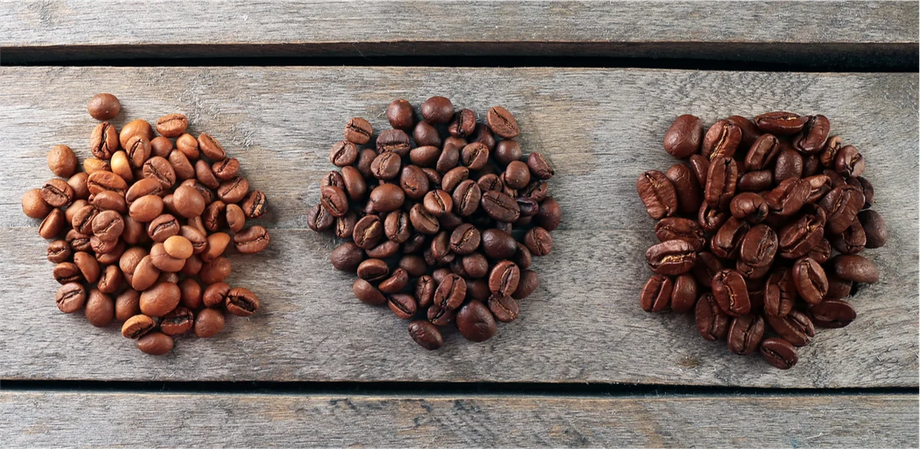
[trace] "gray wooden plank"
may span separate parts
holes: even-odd
[[[917,188],[917,76],[908,74],[825,74],[576,69],[296,68],[1,68],[0,73],[8,83],[0,89],[0,151],[6,158],[0,169],[5,186],[0,193],[0,273],[8,282],[0,286],[0,294],[13,304],[0,344],[0,378],[34,379],[213,380],[630,382],[665,384],[813,387],[917,386]],[[835,131],[860,148],[869,160],[867,175],[876,185],[877,207],[889,225],[889,247],[866,252],[882,267],[882,282],[861,290],[854,300],[861,318],[844,330],[822,332],[815,345],[804,349],[800,366],[789,372],[774,371],[755,358],[740,358],[697,337],[689,318],[645,315],[635,302],[647,274],[641,252],[653,242],[652,225],[634,193],[634,178],[646,168],[664,169],[674,161],[659,148],[664,130],[678,113],[693,112],[708,121],[736,113],[747,115],[774,109],[829,113]],[[383,310],[362,306],[350,298],[351,277],[333,271],[326,262],[333,240],[304,230],[305,208],[317,200],[319,177],[331,167],[326,160],[329,145],[340,136],[342,124],[349,116],[364,115],[379,129],[385,122],[381,112],[392,98],[405,97],[417,102],[434,93],[446,93],[458,104],[481,111],[500,103],[518,114],[524,148],[544,151],[559,170],[551,185],[566,213],[554,253],[537,264],[544,286],[526,303],[521,321],[500,327],[499,337],[483,345],[466,344],[454,333],[440,353],[423,353],[406,336],[405,325]],[[197,130],[209,130],[242,160],[252,185],[267,192],[273,211],[266,224],[274,230],[272,248],[258,257],[234,258],[234,283],[251,286],[264,298],[265,310],[250,319],[233,319],[225,335],[213,341],[181,340],[174,354],[159,360],[138,353],[111,328],[99,330],[85,324],[82,317],[61,316],[51,301],[55,287],[49,276],[51,266],[41,258],[45,243],[34,234],[37,223],[20,214],[20,194],[50,177],[43,160],[50,145],[65,142],[84,154],[88,132],[94,122],[82,111],[87,97],[98,91],[110,91],[122,98],[127,118],[142,114],[151,120],[173,110],[187,113]]]
[[[574,55],[717,58],[812,63],[822,53],[847,52],[864,47],[859,56],[865,60],[874,54],[876,63],[882,63],[890,52],[916,54],[918,5],[914,2],[877,2],[839,1],[814,3],[806,1],[706,3],[688,1],[666,2],[522,1],[479,0],[474,2],[418,0],[392,1],[290,1],[276,2],[228,1],[215,8],[206,0],[171,3],[160,1],[135,2],[120,0],[101,8],[91,0],[2,2],[0,13],[8,19],[0,23],[0,43],[9,59],[47,59],[203,56],[301,56],[306,55],[371,57],[385,55],[451,54]]]
[[[227,394],[161,394],[50,392],[0,392],[0,430],[7,446],[42,446],[172,447],[176,444],[213,447],[557,447],[566,446],[591,447],[917,447],[917,395],[814,395],[611,397],[401,396],[363,396]]]

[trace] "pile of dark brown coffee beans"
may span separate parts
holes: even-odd
[[[509,323],[519,317],[519,300],[528,297],[538,286],[538,275],[530,269],[533,256],[549,255],[554,243],[549,233],[559,226],[562,211],[556,201],[548,195],[548,181],[555,172],[538,152],[525,157],[515,137],[521,132],[513,115],[500,105],[489,109],[484,123],[478,123],[475,112],[466,108],[456,111],[448,98],[435,96],[422,103],[418,122],[414,108],[407,100],[395,100],[385,111],[391,127],[375,136],[369,121],[355,117],[346,122],[344,139],[331,146],[330,161],[341,169],[323,177],[320,202],[309,211],[308,226],[315,231],[331,230],[343,241],[330,255],[334,268],[358,273],[352,290],[358,299],[369,305],[387,304],[397,317],[410,320],[409,335],[420,345],[430,350],[443,346],[442,328],[455,324],[465,339],[481,343],[497,332],[496,320]]]
[[[64,313],[84,312],[90,324],[103,328],[115,320],[123,323],[123,336],[136,340],[136,346],[146,354],[159,355],[172,351],[175,336],[191,330],[199,337],[212,337],[223,329],[226,312],[240,316],[251,316],[259,307],[259,298],[247,288],[232,288],[224,282],[231,270],[229,258],[222,256],[232,241],[237,252],[247,254],[261,252],[270,242],[268,231],[260,225],[246,227],[246,220],[260,218],[266,213],[266,199],[260,190],[250,190],[248,182],[240,173],[240,161],[229,157],[215,138],[202,132],[197,138],[186,132],[188,121],[183,114],[169,114],[157,120],[155,128],[141,118],[127,123],[119,133],[110,122],[102,122],[92,131],[89,148],[94,157],[83,160],[84,172],[78,172],[78,159],[67,145],[55,145],[47,157],[48,166],[58,178],[47,181],[42,188],[26,192],[22,200],[23,211],[29,217],[43,220],[38,228],[40,236],[53,241],[47,249],[47,259],[56,264],[52,275],[61,285],[56,296],[57,307]],[[109,94],[97,94],[88,103],[88,113],[98,120],[110,120],[120,113],[119,99]]]
[[[859,283],[876,283],[880,276],[874,262],[858,254],[865,248],[879,248],[887,242],[887,231],[882,216],[869,209],[875,196],[872,185],[861,176],[866,164],[857,148],[830,134],[830,121],[822,115],[802,116],[787,112],[772,112],[749,119],[737,115],[715,122],[704,134],[702,120],[689,114],[678,117],[665,134],[664,147],[668,153],[689,163],[672,165],[665,173],[652,170],[639,175],[637,190],[651,217],[659,221],[654,230],[660,242],[645,251],[648,264],[654,274],[641,291],[641,307],[648,312],[694,313],[699,333],[707,340],[727,339],[730,352],[747,355],[759,350],[766,362],[785,370],[797,364],[797,348],[808,344],[815,335],[815,327],[834,328],[846,326],[856,318],[856,310],[844,300]]]

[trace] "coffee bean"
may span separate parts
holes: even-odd
[[[864,201],[864,197],[854,188],[848,185],[845,185],[836,187],[826,194],[819,204],[827,213],[827,220],[826,229],[832,234],[841,234],[856,218],[856,216]]]
[[[646,260],[652,271],[658,274],[673,275],[679,275],[687,272],[694,266],[696,258],[696,253],[691,245],[685,241],[681,240],[669,240],[652,246],[646,252]],[[529,243],[528,247],[534,255],[540,255]],[[530,231],[527,236],[529,237],[534,231]],[[525,237],[525,245],[527,241]]]
[[[400,156],[393,152],[383,152],[374,159],[371,165],[371,171],[377,179],[386,180],[391,180],[395,178],[400,174],[401,164]]]
[[[879,280],[879,274],[878,269],[874,263],[870,260],[858,255],[837,255],[829,261],[830,268],[830,272],[842,279],[855,282],[874,283]]]
[[[450,249],[455,253],[463,255],[469,254],[478,249],[481,239],[481,234],[472,224],[464,223],[453,230],[450,239]]]
[[[137,348],[143,352],[150,355],[163,355],[173,350],[174,342],[173,338],[160,332],[153,331],[146,334],[138,339],[136,343]]]
[[[59,236],[63,232],[64,228],[67,224],[64,212],[59,209],[53,209],[41,223],[38,232],[41,237],[47,239],[53,239]]]
[[[381,292],[388,294],[396,293],[402,290],[408,285],[409,277],[408,273],[403,268],[397,268],[391,273],[390,277],[380,283],[378,287]]]
[[[772,365],[780,369],[791,369],[797,362],[797,352],[794,346],[784,339],[778,338],[767,338],[761,344],[760,351],[763,358]]]
[[[796,347],[804,346],[810,343],[811,339],[815,334],[814,326],[811,320],[803,313],[793,309],[784,317],[775,317],[768,315],[765,318],[770,327],[781,337]]]
[[[358,145],[363,145],[369,142],[373,134],[373,130],[371,124],[363,118],[359,117],[353,117],[347,121],[344,131],[344,138],[348,141]]]
[[[839,174],[846,177],[860,177],[865,168],[865,161],[857,149],[851,145],[847,145],[840,149],[835,159],[835,163],[834,167]]]
[[[673,185],[663,173],[654,170],[643,173],[639,178],[636,185],[639,196],[645,205],[648,213],[654,219],[659,219],[672,215],[677,212],[678,202],[677,196]]]
[[[51,148],[47,157],[47,163],[50,170],[57,176],[68,178],[74,175],[77,169],[78,163],[77,159],[71,148],[65,145],[56,145]]]
[[[783,267],[774,271],[768,278],[764,295],[764,313],[769,316],[780,317],[784,317],[792,310],[797,294],[792,275],[792,270]]]
[[[788,135],[795,134],[802,130],[805,124],[805,120],[800,116],[794,113],[781,111],[777,111],[756,116],[753,121],[756,126],[762,131],[768,133],[784,135]]]
[[[520,216],[520,208],[515,200],[506,193],[493,191],[488,191],[481,195],[481,204],[486,213],[493,219],[500,222],[511,223],[516,221]],[[476,183],[472,183],[471,188],[478,192],[478,186],[472,187]],[[457,204],[457,195],[455,191],[454,203]]]
[[[57,240],[48,245],[47,252],[47,259],[53,263],[60,263],[69,259],[72,253],[70,245],[65,241],[61,240]]]
[[[769,207],[772,213],[783,217],[792,215],[799,211],[805,203],[805,200],[808,196],[810,192],[810,185],[808,182],[798,178],[789,178],[779,183],[777,187],[763,195],[763,198]]]
[[[259,298],[251,291],[245,288],[237,287],[230,290],[227,294],[225,301],[225,305],[227,312],[237,316],[246,317],[250,316],[258,310],[260,306]]]
[[[727,120],[720,120],[713,124],[706,133],[703,138],[701,150],[701,155],[711,160],[725,157],[732,158],[741,142],[742,134],[741,128]]]
[[[409,137],[404,131],[396,129],[392,129],[381,132],[376,141],[376,146],[378,154],[382,155],[389,152],[394,154],[400,157],[404,157],[408,155],[410,150],[410,141]]]
[[[317,204],[308,211],[307,222],[309,228],[315,231],[323,231],[331,228],[335,223],[335,217],[330,214],[321,204]]]
[[[866,246],[867,236],[859,220],[854,220],[852,224],[841,234],[831,236],[830,242],[834,249],[843,254],[856,254],[862,251]]]
[[[640,294],[640,303],[643,310],[647,312],[661,312],[665,310],[670,306],[673,292],[674,284],[672,280],[666,276],[660,275],[653,275],[645,284]]]
[[[866,239],[865,248],[879,248],[885,245],[888,237],[887,228],[883,219],[878,213],[872,210],[865,210],[857,214],[857,217],[864,230]]]
[[[712,286],[713,294],[721,310],[730,316],[737,317],[745,315],[749,313],[751,309],[750,301],[745,280],[737,270],[726,269],[716,273],[712,280]]]
[[[220,161],[214,162],[211,167],[211,170],[217,179],[223,181],[228,181],[238,176],[240,172],[240,162],[235,158],[227,158]]]
[[[493,106],[488,112],[486,119],[488,125],[491,131],[496,135],[503,138],[508,139],[516,137],[520,132],[518,124],[514,116],[506,109],[500,106]]]
[[[459,276],[451,273],[440,281],[433,298],[434,304],[442,308],[450,310],[455,310],[462,304],[466,294],[466,282]]]
[[[489,310],[481,301],[473,300],[462,307],[457,314],[456,318],[458,327],[461,333],[468,341],[481,342],[487,340],[493,336],[497,330],[497,327],[493,315]]]
[[[483,144],[479,142],[472,142],[463,147],[460,153],[460,161],[464,167],[466,167],[471,170],[480,170],[487,165],[489,157],[489,149]],[[529,170],[527,174],[529,182]]]
[[[395,294],[388,296],[387,301],[388,306],[399,319],[410,319],[414,317],[418,309],[418,306],[414,297],[406,294]]]
[[[727,157],[717,157],[711,161],[707,175],[707,179],[704,191],[704,198],[706,203],[712,207],[726,208],[734,195],[737,187],[738,173],[738,169],[737,164],[734,159]]]
[[[695,307],[695,322],[700,335],[705,339],[711,341],[715,341],[725,337],[728,331],[730,317],[722,311],[712,293],[704,293],[699,299]]]
[[[465,217],[474,213],[479,207],[481,201],[484,208],[488,214],[491,208],[494,211],[504,206],[510,208],[518,208],[515,202],[506,195],[499,192],[487,192],[483,195],[477,183],[473,180],[467,179],[458,184],[456,188],[453,190],[452,201],[454,207],[453,211],[461,216]],[[495,207],[495,202],[486,199],[489,195],[500,196],[507,202]],[[511,218],[510,213],[505,213],[502,217]],[[515,204],[512,206],[508,206],[509,202]],[[499,221],[514,221],[510,219]]]
[[[736,258],[742,241],[750,228],[748,222],[739,220],[734,217],[730,217],[718,230],[711,240],[710,244],[712,253],[717,256],[725,258]]]
[[[194,332],[197,337],[202,338],[209,338],[214,336],[220,332],[223,328],[225,323],[225,318],[223,312],[218,309],[207,308],[198,312],[194,322]]]
[[[806,153],[817,153],[823,150],[829,134],[830,128],[830,122],[824,115],[816,115],[807,117],[801,132],[795,136],[793,146],[799,151]]]
[[[109,120],[117,116],[122,108],[119,101],[114,95],[107,93],[100,93],[93,96],[88,103],[87,110],[90,116],[97,120]]]
[[[64,313],[73,313],[83,308],[88,296],[83,286],[75,281],[62,283],[56,294],[55,301],[60,311]]]
[[[729,329],[728,338],[728,346],[730,351],[736,354],[743,355],[747,355],[752,353],[757,350],[763,337],[765,327],[764,320],[760,315],[749,315],[738,317],[733,319]]]
[[[239,253],[244,254],[253,254],[265,250],[270,242],[270,234],[264,227],[256,225],[242,230],[234,235],[233,240],[234,246]]]
[[[373,206],[374,211],[379,212],[389,212],[397,209],[401,207],[405,200],[405,194],[401,188],[394,184],[383,184],[373,189],[370,194],[370,201]],[[347,202],[342,206],[347,208]]]
[[[665,134],[664,141],[664,149],[674,157],[682,159],[699,152],[702,142],[703,132],[702,121],[698,118],[692,115],[681,115],[672,123]]]
[[[815,326],[825,328],[838,328],[846,326],[856,319],[857,313],[855,309],[849,304],[840,300],[827,299],[820,303],[809,305],[808,312]]]
[[[394,100],[386,109],[386,116],[390,124],[393,128],[408,131],[412,129],[415,123],[414,114],[414,109],[408,101],[403,99]]]
[[[698,296],[698,288],[697,283],[693,276],[687,274],[677,276],[673,284],[673,289],[670,298],[670,306],[673,312],[678,313],[687,313],[694,309]]]
[[[169,336],[182,334],[192,329],[195,323],[195,316],[193,311],[185,307],[180,306],[175,309],[161,318],[159,323],[161,332]]]
[[[436,326],[423,320],[411,321],[408,328],[410,337],[419,345],[428,350],[434,350],[440,348],[444,342],[441,333]]]

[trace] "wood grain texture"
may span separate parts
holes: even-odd
[[[0,343],[0,379],[367,381],[608,382],[785,387],[846,387],[917,386],[918,171],[917,77],[911,74],[821,74],[565,69],[307,68],[3,68],[0,74],[6,82],[0,89],[0,150],[6,159],[0,167],[0,277],[0,294],[9,306]],[[776,108],[829,115],[835,132],[860,148],[868,161],[866,176],[876,185],[876,207],[889,224],[889,247],[866,252],[883,271],[881,283],[860,289],[853,301],[861,316],[846,329],[820,332],[814,344],[802,350],[800,365],[787,373],[772,369],[757,358],[732,356],[723,345],[700,340],[690,318],[647,314],[638,307],[637,295],[649,273],[641,255],[654,240],[653,225],[636,197],[633,183],[640,172],[676,163],[661,148],[662,135],[677,114],[694,113],[708,122],[733,114],[751,115]],[[378,130],[384,125],[383,109],[393,98],[404,97],[416,103],[435,93],[448,95],[458,105],[480,111],[500,103],[518,115],[525,151],[542,151],[558,169],[551,188],[565,212],[553,254],[535,263],[543,285],[523,306],[522,319],[499,327],[499,336],[483,344],[470,344],[451,332],[442,351],[424,352],[408,339],[405,325],[386,310],[361,305],[351,297],[352,276],[334,271],[327,263],[334,239],[304,230],[306,208],[318,200],[318,179],[332,167],[326,156],[348,116],[366,116]],[[63,316],[54,306],[50,264],[43,260],[45,243],[34,232],[38,223],[21,215],[21,193],[51,177],[43,160],[52,144],[69,143],[83,158],[93,121],[84,111],[86,99],[99,90],[120,96],[125,111],[116,123],[140,116],[150,119],[175,111],[187,113],[195,131],[207,130],[240,159],[252,186],[267,192],[272,211],[265,224],[274,229],[272,247],[256,257],[233,256],[232,284],[249,286],[262,297],[264,309],[250,319],[230,319],[226,332],[212,341],[181,338],[173,354],[159,359],[142,355],[112,327],[93,329],[82,316]]]
[[[917,447],[917,395],[775,396],[673,396],[620,398],[464,396],[456,397],[357,396],[225,395],[38,392],[0,392],[0,431],[7,446],[76,447],[96,446],[117,447],[173,447],[177,444],[216,447],[573,447]]]
[[[758,2],[704,3],[688,1],[667,2],[521,1],[443,1],[421,0],[391,1],[226,1],[216,8],[206,0],[177,2],[116,0],[101,8],[91,0],[43,0],[0,3],[0,43],[8,60],[79,59],[142,57],[249,56],[338,56],[371,57],[389,55],[565,55],[737,59],[812,64],[840,51],[839,58],[855,56],[883,63],[893,54],[916,54],[918,5],[914,2]]]

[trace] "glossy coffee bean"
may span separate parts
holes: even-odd
[[[720,120],[713,124],[706,133],[703,138],[701,150],[701,155],[712,160],[725,157],[729,158],[733,157],[742,140],[742,131],[740,127],[727,120]]]
[[[695,251],[701,250],[706,245],[706,239],[703,230],[696,221],[691,220],[684,218],[672,217],[668,217],[659,221],[655,227],[655,234],[659,241],[663,242],[671,240],[682,240],[690,244]]]
[[[846,326],[856,319],[857,313],[855,309],[848,303],[844,301],[827,299],[820,303],[809,305],[808,312],[815,326],[825,328],[838,328]]]
[[[653,275],[645,284],[640,294],[640,304],[643,310],[647,312],[660,312],[665,310],[670,306],[674,285],[673,281],[669,277],[661,275]]]
[[[685,273],[692,269],[696,260],[696,253],[691,245],[685,241],[681,240],[669,240],[652,246],[646,252],[646,260],[650,269],[657,274],[672,275],[677,275]],[[529,244],[528,247],[535,255],[539,255]]]
[[[688,274],[684,274],[676,277],[674,282],[670,300],[670,306],[672,311],[676,313],[687,313],[694,309],[698,296],[698,285],[694,277]]]
[[[744,355],[750,354],[757,350],[763,337],[765,328],[764,320],[760,315],[748,315],[738,317],[733,319],[727,337],[729,350],[735,354]]]
[[[444,342],[440,331],[435,325],[423,320],[417,320],[410,323],[408,329],[410,337],[419,345],[428,350],[434,350],[440,348]]]
[[[490,339],[497,332],[497,326],[493,314],[481,301],[473,300],[466,304],[457,312],[456,319],[458,328],[460,332],[467,340],[475,342],[481,342]]]
[[[699,152],[702,143],[703,131],[702,120],[692,115],[681,115],[673,122],[665,133],[664,142],[664,149],[672,156],[682,159]]]
[[[795,113],[780,111],[758,115],[754,118],[753,122],[761,131],[779,135],[790,135],[798,133],[804,127],[805,121],[802,117]]]
[[[370,123],[366,119],[359,117],[353,117],[346,122],[344,133],[344,138],[348,141],[358,145],[363,145],[369,142],[373,134],[373,129]]]
[[[796,365],[798,360],[796,348],[786,340],[779,338],[767,338],[761,344],[760,351],[763,358],[770,364],[780,369],[789,369]]]
[[[729,327],[730,317],[722,311],[712,293],[704,293],[699,299],[695,307],[695,322],[700,335],[705,339],[711,341],[715,341],[725,337]]]
[[[174,342],[173,338],[160,332],[153,331],[148,333],[141,337],[136,342],[136,347],[143,352],[150,355],[163,355],[173,350]]]
[[[728,315],[735,317],[743,316],[750,313],[751,305],[745,280],[737,270],[726,269],[716,273],[712,280],[712,288],[713,294],[720,309]]]
[[[815,334],[814,326],[811,320],[803,313],[797,310],[793,309],[789,314],[783,317],[775,317],[767,315],[765,318],[770,328],[781,337],[796,347],[804,346],[810,343],[811,339]]]
[[[697,212],[703,200],[703,194],[695,176],[690,168],[683,164],[675,164],[667,170],[665,174],[674,186],[678,201],[678,211],[683,214],[691,215]]]

